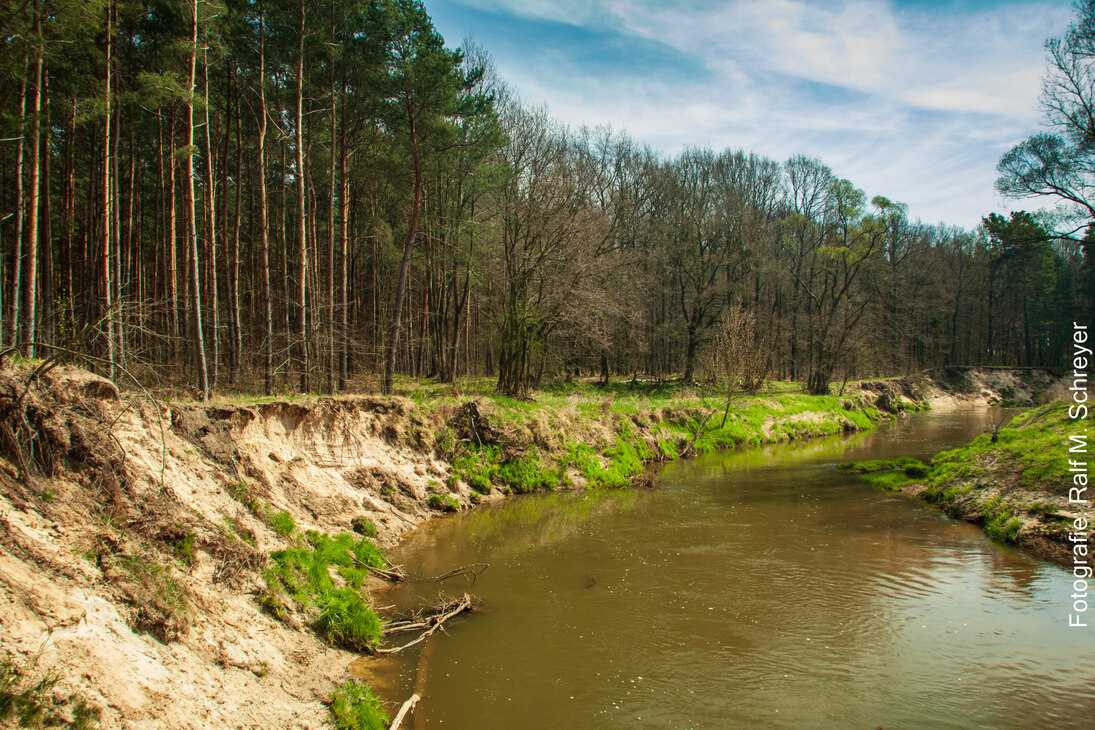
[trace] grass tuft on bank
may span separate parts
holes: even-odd
[[[356,651],[373,651],[382,637],[383,623],[365,599],[363,589],[369,567],[384,568],[385,562],[379,548],[367,538],[345,533],[334,536],[309,529],[292,547],[270,553],[271,565],[263,572],[267,587],[259,600],[263,608],[282,621],[295,614],[303,614],[306,620],[319,635],[333,645]]]
[[[338,686],[333,693],[328,704],[333,726],[339,730],[385,730],[388,726],[389,718],[379,697],[365,684],[356,680],[350,680]]]

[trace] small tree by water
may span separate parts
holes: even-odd
[[[769,371],[770,361],[757,330],[755,314],[739,304],[731,308],[718,326],[709,353],[708,369],[716,383],[722,387],[726,395],[726,404],[721,426],[725,426],[731,401],[734,395],[741,392],[754,393],[760,388]]]

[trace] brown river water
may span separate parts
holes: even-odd
[[[460,578],[444,583],[446,596],[470,591],[483,603],[481,612],[451,621],[447,630],[396,659],[355,661],[393,704],[417,692],[423,697],[404,728],[494,729],[677,728],[1095,728],[1095,630],[1066,627],[1072,580],[1065,570],[993,543],[981,531],[904,496],[881,493],[834,467],[839,461],[931,455],[983,433],[1000,412],[981,410],[921,414],[860,435],[708,455],[666,466],[655,489],[561,493],[517,498],[419,527],[390,554],[414,575],[433,576],[475,561],[491,564],[472,587]],[[379,604],[414,605],[436,600],[439,585],[420,580],[378,596]]]

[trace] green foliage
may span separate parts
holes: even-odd
[[[18,663],[11,654],[6,651],[0,661],[0,723],[13,722],[24,728],[63,727],[87,730],[97,727],[100,711],[79,698],[59,697],[56,689],[62,677],[55,671],[41,673],[35,668],[35,660],[25,664]]]
[[[286,538],[292,535],[296,528],[296,524],[294,519],[291,514],[286,511],[280,511],[271,515],[268,521],[272,529],[281,536]]]
[[[499,464],[495,472],[498,479],[517,493],[525,493],[542,490],[552,490],[563,483],[563,468],[549,469],[542,462],[539,452],[534,449],[525,454],[510,458]]]
[[[374,648],[380,637],[381,623],[372,608],[366,604],[360,590],[367,575],[366,566],[381,568],[386,564],[380,550],[367,537],[357,538],[351,533],[343,533],[335,536],[309,529],[297,545],[271,554],[271,566],[263,573],[268,586],[260,601],[264,609],[280,619],[287,618],[290,600],[295,602],[301,610],[314,611],[313,626],[319,634],[333,644],[359,651]],[[336,570],[345,585],[336,585],[331,572]]]
[[[478,449],[468,449],[459,454],[453,459],[452,466],[453,474],[467,482],[472,489],[482,494],[489,494],[492,489],[492,477],[497,471],[497,467],[500,456],[500,449],[496,446],[486,446]]]
[[[1010,508],[1005,502],[998,497],[994,497],[984,502],[985,518],[985,530],[990,537],[1000,542],[1009,543],[1013,542],[1017,536],[1021,526],[1021,520]]]
[[[387,730],[389,718],[379,697],[365,684],[356,680],[350,680],[338,686],[332,695],[329,705],[333,726],[339,730]]]
[[[1058,511],[1053,505],[1040,502],[1035,502],[1027,505],[1026,510],[1029,514],[1043,516],[1054,514]]]
[[[901,459],[885,460],[873,460],[858,462],[847,462],[839,464],[837,468],[841,470],[862,474],[868,474],[880,472],[902,470],[910,477],[926,476],[928,466],[918,459],[906,457]]]
[[[874,487],[886,491],[898,491],[913,481],[904,472],[896,471],[889,472],[867,473],[862,476],[863,480]]]

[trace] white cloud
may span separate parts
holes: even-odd
[[[796,153],[814,154],[865,191],[909,203],[911,216],[972,226],[986,213],[1003,207],[992,187],[999,154],[1038,128],[1040,80],[1044,66],[1043,38],[1063,32],[1072,15],[1064,0],[1034,1],[968,13],[908,10],[889,0],[850,0],[824,3],[805,0],[694,0],[690,7],[670,9],[655,0],[532,0],[457,0],[473,7],[618,33],[667,46],[708,72],[690,81],[659,79],[655,72],[643,77],[622,66],[617,73],[595,75],[564,59],[534,64],[522,53],[498,59],[501,72],[531,103],[546,103],[553,115],[572,125],[609,123],[638,140],[672,153],[685,146],[738,147],[782,160]]]
[[[858,0],[825,4],[799,0],[747,0],[719,4],[693,13],[647,8],[628,0],[621,0],[612,6],[631,33],[666,43],[680,50],[701,53],[713,70],[746,65],[753,73],[766,72],[883,96],[936,109],[1014,114],[1029,119],[1036,115],[1035,107],[1022,101],[1037,96],[1043,60],[1042,42],[1046,35],[1062,30],[1070,17],[1067,7],[1019,6],[946,17],[899,12],[892,3],[879,0]]]

